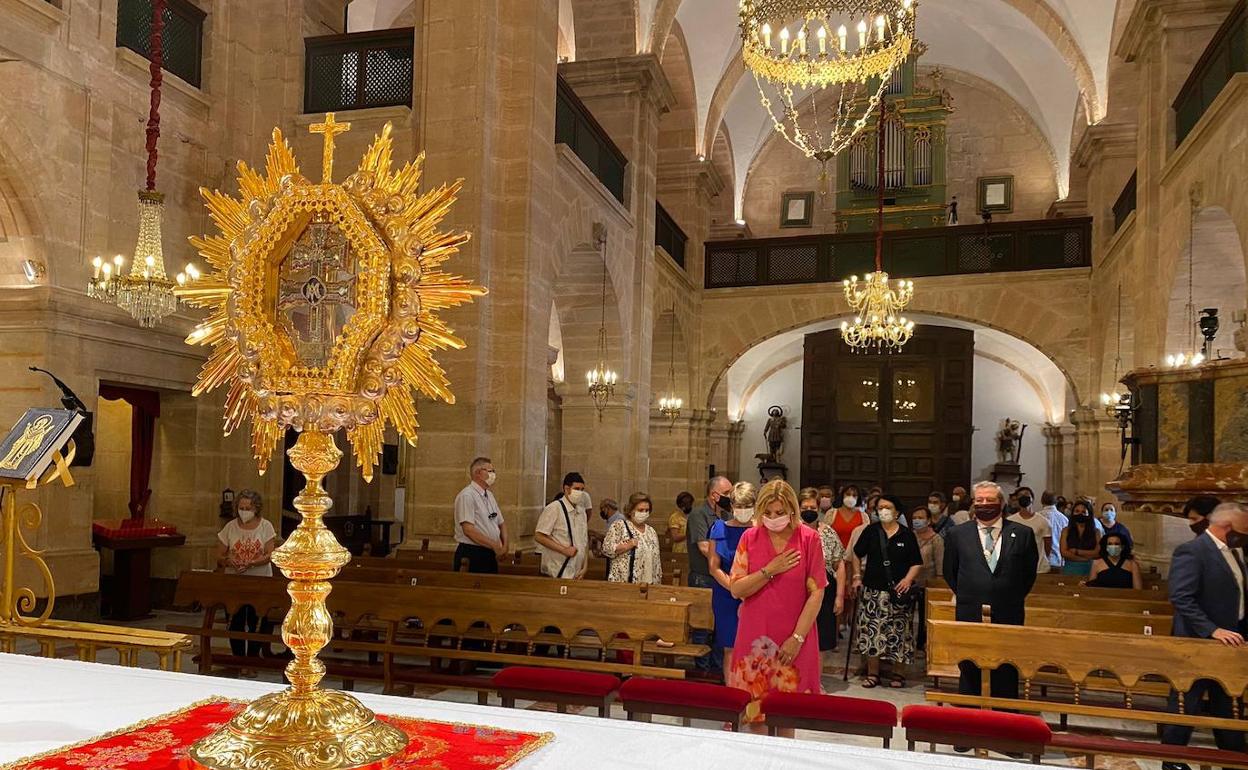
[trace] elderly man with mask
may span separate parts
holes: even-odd
[[[552,577],[570,579],[580,579],[586,573],[589,555],[587,511],[591,503],[583,477],[577,472],[570,472],[563,478],[563,494],[543,509],[536,524],[534,538],[541,551],[541,573]]]

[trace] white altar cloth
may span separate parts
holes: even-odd
[[[969,770],[1018,770],[1019,765],[958,756],[851,746],[592,717],[490,707],[415,698],[356,693],[365,704],[379,713],[479,724],[520,731],[553,732],[555,740],[514,766],[518,770],[560,770],[612,768],[662,769],[737,768],[744,770],[807,768],[851,768],[855,770],[924,770],[930,768],[965,768]],[[280,687],[275,684],[0,653],[0,764],[81,741],[216,696],[247,700]]]

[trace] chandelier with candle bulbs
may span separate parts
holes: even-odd
[[[615,386],[618,380],[618,374],[606,365],[607,354],[606,309],[607,292],[606,237],[605,227],[595,224],[595,237],[603,262],[600,327],[598,331],[597,354],[597,365],[587,373],[587,391],[601,421],[604,409],[614,395]]]
[[[673,305],[670,339],[669,394],[660,398],[659,403],[659,411],[662,416],[669,420],[669,432],[679,417],[683,406],[683,400],[676,395],[675,370],[676,349],[675,342],[676,321],[675,310]]]
[[[141,327],[151,328],[177,309],[178,301],[173,289],[199,277],[199,273],[193,264],[188,264],[185,271],[170,279],[166,273],[162,244],[163,194],[156,191],[157,143],[160,131],[160,91],[163,78],[163,39],[164,18],[167,0],[153,0],[153,15],[149,40],[150,62],[150,77],[149,116],[146,128],[146,188],[139,191],[139,231],[129,273],[123,271],[125,259],[118,254],[109,262],[98,256],[92,261],[94,273],[87,286],[87,296],[122,308],[136,319]]]
[[[852,323],[845,321],[840,326],[843,341],[854,350],[881,352],[900,349],[912,336],[916,324],[901,314],[913,297],[914,285],[912,281],[899,279],[891,286],[889,275],[882,267],[884,218],[885,110],[881,102],[877,128],[877,207],[875,249],[875,271],[866,274],[861,285],[856,275],[843,281],[844,296],[855,316]]]
[[[761,102],[772,120],[774,130],[805,155],[819,161],[824,167],[823,178],[826,182],[826,162],[849,146],[880,102],[894,73],[915,50],[915,0],[740,0],[740,26],[743,62],[755,77]]]

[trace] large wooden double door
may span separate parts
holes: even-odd
[[[854,483],[865,488],[879,483],[887,493],[900,497],[906,505],[920,504],[930,492],[969,482],[971,461],[973,369],[974,335],[970,330],[926,325],[916,328],[914,336],[899,353],[865,354],[852,352],[836,329],[805,336],[802,430],[802,478],[805,485]]]

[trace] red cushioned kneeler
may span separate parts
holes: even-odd
[[[962,746],[1006,753],[1020,753],[1030,755],[1037,765],[1047,745],[1052,739],[1051,730],[1041,717],[987,710],[927,705],[908,705],[902,710],[901,723],[906,732],[908,747],[912,750],[916,742]]]
[[[492,683],[499,692],[504,707],[513,708],[517,699],[555,703],[558,713],[565,713],[570,705],[596,707],[601,717],[608,717],[610,705],[620,681],[614,675],[570,670],[533,667],[508,667],[493,676]]]
[[[649,721],[650,716],[657,714],[680,717],[687,722],[693,717],[730,723],[733,730],[739,730],[744,711],[750,701],[750,694],[743,690],[719,685],[681,680],[665,680],[634,677],[620,686],[619,697],[631,721]]]
[[[842,734],[862,735],[881,738],[884,748],[888,748],[897,722],[897,709],[893,704],[883,701],[839,696],[798,693],[771,693],[762,702],[762,712],[765,716],[770,734],[777,735],[780,729],[803,729]]]

